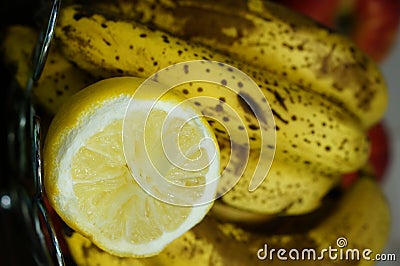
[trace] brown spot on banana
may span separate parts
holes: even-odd
[[[237,95],[238,100],[240,104],[240,105],[244,111],[254,117],[256,117],[255,113],[261,113],[262,116],[260,118],[264,123],[268,123],[267,120],[268,119],[264,116],[267,114],[263,114],[259,111],[261,111],[261,109],[258,102],[253,99],[251,95],[243,91]]]

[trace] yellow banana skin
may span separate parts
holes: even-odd
[[[361,129],[359,120],[344,108],[313,92],[295,85],[286,79],[267,71],[262,71],[229,58],[203,46],[197,45],[144,26],[110,19],[78,6],[70,6],[63,9],[59,19],[56,35],[66,57],[93,75],[105,77],[123,75],[147,77],[164,67],[183,61],[207,58],[234,65],[250,75],[257,83],[270,104],[275,118],[277,139],[275,158],[270,173],[256,193],[248,193],[248,184],[256,165],[260,144],[260,133],[257,127],[257,120],[235,93],[231,95],[213,85],[194,82],[175,87],[186,97],[207,96],[222,100],[221,104],[215,108],[214,114],[220,114],[217,110],[229,106],[238,111],[242,116],[250,136],[251,158],[246,171],[235,188],[223,197],[223,201],[233,207],[258,214],[271,215],[279,214],[284,215],[306,213],[318,207],[321,199],[338,181],[341,173],[353,171],[361,167],[367,159],[369,151],[369,145],[365,132]],[[220,143],[227,141],[227,133],[216,123],[212,123]],[[239,127],[233,119],[219,118],[234,129]],[[221,149],[221,155],[229,159],[229,152]],[[234,78],[226,77],[226,83],[234,82]],[[252,99],[258,104],[264,104],[260,99]],[[240,160],[241,154],[231,156]],[[240,146],[244,143],[235,143]]]
[[[26,26],[20,25],[13,25],[15,26],[10,26],[4,29],[2,41],[1,46],[3,59],[5,64],[15,69],[16,73],[15,77],[17,81],[21,88],[25,88],[30,74],[30,68],[32,64],[32,53],[36,43],[38,34],[34,29]]]
[[[274,256],[271,261],[268,257],[264,260],[258,259],[257,252],[267,244],[268,250],[282,248],[286,250],[295,249],[301,251],[305,249],[315,249],[317,256],[321,255],[322,249],[330,247],[340,250],[336,242],[339,237],[345,237],[349,245],[342,249],[345,253],[346,248],[362,250],[367,248],[372,250],[371,258],[382,251],[388,236],[390,220],[388,205],[376,181],[364,176],[355,183],[355,185],[338,198],[334,196],[326,203],[325,208],[309,216],[277,218],[254,227],[248,227],[219,221],[211,217],[206,217],[202,222],[166,247],[160,254],[153,257],[142,259],[115,257],[99,249],[83,236],[75,232],[67,235],[66,239],[71,251],[72,256],[78,265],[105,265],[109,266],[120,265],[243,265],[285,265],[289,262],[293,265],[373,265],[374,261],[360,260],[331,260],[327,254],[320,260],[293,260],[283,261]],[[373,216],[370,211],[374,210]],[[261,251],[260,255],[264,255]]]
[[[181,0],[175,1],[134,0],[130,1],[117,1],[115,8],[122,16],[146,23],[177,36],[204,44],[237,59],[260,68],[275,72],[293,82],[323,95],[342,105],[360,118],[363,127],[367,129],[381,119],[386,109],[387,103],[387,91],[384,79],[376,63],[355,46],[348,38],[316,23],[307,18],[273,2],[261,0],[236,1],[234,5],[228,0],[211,1]]]
[[[360,127],[360,121],[349,112],[319,95],[295,85],[277,75],[248,66],[200,45],[193,44],[139,24],[108,19],[101,15],[94,14],[83,7],[65,7],[60,15],[56,36],[61,44],[64,54],[78,65],[92,74],[104,77],[123,75],[130,75],[147,77],[159,70],[172,64],[184,61],[202,59],[209,59],[232,64],[251,76],[261,88],[269,102],[274,113],[277,127],[277,154],[283,154],[297,159],[304,158],[305,164],[314,164],[329,167],[341,172],[349,172],[358,169],[367,159],[369,148],[369,144],[364,131]],[[253,147],[257,147],[260,138],[258,130],[251,130]],[[255,118],[250,116],[250,121],[247,125],[251,129]],[[303,149],[315,151],[304,154]],[[241,105],[242,113],[249,113]],[[194,91],[190,90],[188,95],[193,95]],[[256,102],[261,99],[252,99]]]
[[[314,167],[306,164],[288,159],[280,158],[273,161],[267,176],[261,185],[255,190],[249,193],[248,188],[258,162],[259,150],[251,150],[245,169],[239,180],[231,190],[221,197],[221,201],[225,204],[235,209],[255,214],[267,216],[266,218],[277,215],[299,215],[310,212],[320,207],[323,198],[330,190],[338,184],[341,178],[341,174],[334,170],[327,168]],[[232,154],[228,159],[229,152],[226,151],[226,145],[221,145],[221,162],[222,166],[226,165],[225,160],[231,160],[233,165],[232,169],[226,167],[226,171],[235,172],[235,166],[240,165],[240,161],[245,159],[239,154]],[[242,221],[252,222],[251,218],[247,219],[243,214],[243,219],[236,218],[237,221]],[[224,186],[224,179],[221,179],[220,186]],[[224,210],[218,212],[222,218]],[[240,148],[237,153],[241,153]]]
[[[95,81],[96,79],[73,64],[64,57],[53,44],[50,50],[47,60],[40,79],[33,87],[33,100],[50,116],[54,115],[65,100],[78,91]],[[11,67],[15,67],[17,71],[16,74],[16,80],[21,88],[25,88],[29,77],[31,75],[32,59],[32,54],[37,41],[38,34],[34,29],[27,26],[19,25],[14,25],[8,27],[5,31],[5,36],[2,43],[5,63]]]
[[[375,183],[372,176],[370,180],[361,180],[362,184],[356,184],[352,190],[351,194],[347,195],[339,202],[338,211],[333,213],[326,217],[327,221],[339,221],[340,225],[330,222],[325,222],[310,231],[309,235],[317,242],[320,247],[325,247],[330,243],[334,243],[340,234],[347,239],[348,243],[347,248],[355,248],[361,250],[370,248],[373,252],[371,259],[376,254],[382,252],[387,242],[389,235],[391,226],[390,217],[390,210],[383,193],[379,191],[381,189],[379,184]],[[361,260],[360,265],[374,265],[376,261],[371,261]],[[375,226],[372,230],[363,234],[364,229],[369,226]],[[364,204],[370,204],[369,206]],[[371,231],[374,233],[370,234]]]
[[[272,84],[264,92],[270,104],[275,116],[275,122],[277,126],[277,139],[276,152],[274,160],[285,160],[299,163],[307,167],[312,167],[332,170],[342,173],[358,169],[362,164],[358,165],[351,170],[340,162],[343,158],[342,155],[352,160],[351,156],[356,156],[355,152],[364,155],[368,154],[368,142],[363,131],[357,128],[358,124],[346,111],[315,94],[291,86],[291,90],[284,89],[292,85],[280,79],[276,85]],[[244,113],[243,120],[248,122],[247,126],[252,147],[259,148],[259,131],[252,129],[252,125],[258,125],[255,117],[248,113],[236,95],[227,93],[223,88],[217,88],[210,84],[195,82],[178,86],[174,89],[181,91],[187,97],[195,97],[201,95],[206,95],[217,99],[223,97],[222,106],[227,105]],[[226,114],[214,111],[213,115],[223,121],[225,125],[231,122],[236,123],[233,119],[228,121],[224,118]],[[217,124],[211,125],[219,129],[215,132],[220,139],[227,139],[227,134],[219,134],[225,130]],[[314,152],[304,153],[307,149]],[[358,158],[360,163],[365,159]],[[197,91],[200,86],[202,91]],[[281,99],[285,99],[282,105]]]

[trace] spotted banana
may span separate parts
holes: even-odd
[[[210,216],[206,217],[202,222],[166,247],[160,254],[153,257],[142,259],[115,257],[99,249],[87,239],[78,233],[68,231],[66,238],[73,258],[78,265],[155,265],[266,265],[285,265],[290,262],[294,265],[302,265],[306,262],[313,265],[373,265],[373,257],[382,251],[388,236],[390,219],[388,205],[377,183],[372,178],[364,177],[357,181],[353,187],[340,196],[330,195],[323,208],[317,212],[304,216],[276,218],[253,227],[249,227],[220,221]],[[276,251],[281,248],[287,252],[283,255],[287,260],[278,259]],[[371,250],[367,257],[362,257],[362,253],[366,248]],[[330,255],[322,249],[337,249]],[[371,208],[377,212],[371,217]],[[346,241],[346,245],[339,241]],[[358,251],[359,259],[352,256],[357,256]],[[303,253],[307,257],[300,257]],[[292,252],[290,258],[288,252]]]
[[[56,31],[56,36],[60,43],[65,56],[92,74],[104,77],[120,75],[130,75],[147,77],[159,70],[172,64],[184,61],[202,59],[210,59],[230,64],[250,75],[257,83],[268,100],[275,118],[277,133],[277,146],[276,156],[289,157],[299,160],[306,165],[313,164],[335,169],[340,172],[348,172],[359,168],[365,161],[368,155],[369,145],[364,132],[360,127],[361,123],[358,118],[339,105],[334,104],[322,96],[295,84],[280,76],[270,72],[264,71],[211,50],[204,46],[195,44],[134,22],[127,22],[111,19],[99,14],[92,13],[89,9],[76,6],[63,8]],[[226,99],[226,104],[239,107],[240,112],[247,115],[249,121],[245,122],[252,135],[253,148],[260,142],[259,130],[254,126],[258,123],[247,108],[242,105],[236,96]],[[257,105],[266,104],[260,99],[254,99],[249,95],[250,100]],[[196,90],[187,89],[189,95],[202,94],[195,87]],[[220,83],[234,82],[233,78],[228,77]],[[221,97],[216,90],[210,90],[210,94],[215,94]],[[221,132],[221,137],[227,132]],[[242,95],[247,94],[244,89]]]
[[[360,127],[360,121],[344,108],[333,103],[321,95],[297,85],[278,75],[235,60],[200,45],[180,39],[137,23],[114,20],[78,6],[71,6],[63,9],[56,32],[56,36],[66,57],[93,75],[104,77],[123,75],[130,75],[148,77],[155,72],[172,64],[190,60],[202,59],[206,60],[210,59],[230,64],[249,74],[257,83],[271,107],[276,122],[276,150],[271,172],[256,196],[248,195],[242,199],[252,200],[253,206],[240,199],[253,170],[258,164],[249,166],[245,176],[236,190],[226,194],[222,199],[235,208],[243,208],[247,211],[264,214],[297,214],[309,211],[319,206],[321,197],[338,182],[339,174],[357,169],[367,160],[369,145],[365,132]],[[241,130],[245,129],[249,131],[251,153],[253,157],[260,150],[261,140],[258,120],[239,96],[245,96],[253,106],[260,106],[266,103],[260,98],[256,98],[243,88],[238,94],[230,94],[223,90],[222,86],[238,83],[233,75],[221,77],[220,88],[214,84],[194,82],[180,85],[175,88],[188,97],[207,96],[220,100],[214,107],[201,109],[205,113],[211,113],[215,116],[222,115],[219,119],[224,125]],[[241,115],[244,125],[237,124],[237,120],[224,116],[224,107],[231,107]],[[230,136],[219,123],[212,123],[218,139],[225,143]],[[181,75],[187,74],[188,69],[182,68]],[[235,156],[242,158],[241,154]],[[245,144],[235,143],[240,146]],[[305,177],[299,177],[299,173]]]
[[[324,196],[334,187],[338,184],[341,178],[341,174],[335,170],[306,165],[301,161],[296,162],[290,158],[279,158],[274,160],[268,173],[267,177],[257,189],[249,193],[248,188],[255,170],[257,166],[259,154],[259,150],[252,150],[249,155],[246,167],[237,183],[226,194],[221,197],[222,204],[219,209],[214,209],[214,214],[219,217],[225,217],[228,221],[245,222],[251,223],[254,221],[265,219],[279,215],[298,215],[311,212],[321,206]],[[245,160],[241,154],[240,148],[233,155],[226,151],[226,146],[221,144],[221,163],[224,168],[227,160],[231,161],[233,167],[227,167],[226,171],[235,172],[235,167]],[[229,212],[240,211],[237,217],[230,217]],[[223,177],[220,182],[220,186],[225,186]]]
[[[385,81],[376,63],[355,46],[348,38],[316,23],[307,18],[271,1],[259,0],[248,0],[236,1],[224,0],[214,1],[180,0],[176,1],[164,0],[159,1],[151,0],[119,0],[114,8],[122,17],[134,19],[183,38],[199,42],[256,67],[272,71],[293,82],[325,96],[346,108],[359,117],[363,128],[369,128],[383,117],[387,104],[387,93]]]

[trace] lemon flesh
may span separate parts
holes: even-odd
[[[46,193],[51,204],[64,221],[72,228],[90,239],[103,250],[118,256],[143,257],[153,255],[162,251],[164,247],[190,229],[202,220],[212,206],[212,201],[196,206],[183,206],[171,204],[150,194],[137,183],[127,162],[124,151],[123,126],[126,109],[135,90],[143,80],[136,78],[112,78],[94,84],[75,95],[61,109],[52,122],[45,140],[44,153],[44,173]],[[145,139],[148,156],[169,183],[177,185],[196,188],[187,192],[187,196],[201,198],[204,193],[216,193],[216,186],[208,187],[203,185],[219,177],[219,155],[217,146],[212,150],[218,154],[207,156],[200,155],[208,151],[200,148],[199,143],[204,139],[211,140],[217,145],[212,131],[205,119],[200,118],[192,123],[183,123],[181,115],[172,116],[164,132],[160,133],[160,126],[166,118],[167,114],[165,107],[180,104],[181,98],[167,97],[162,99],[160,107],[156,107],[148,117]],[[163,138],[165,143],[177,143],[184,159],[183,164],[197,162],[208,167],[199,167],[199,171],[186,171],[175,164],[171,164],[164,151]],[[179,113],[188,112],[193,116],[197,111],[189,107],[179,109]],[[146,176],[150,184],[153,176]],[[169,196],[173,195],[175,191],[169,191]],[[207,161],[196,160],[198,157]],[[132,134],[138,133],[133,130]]]

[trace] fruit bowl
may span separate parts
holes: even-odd
[[[377,211],[381,211],[381,215],[375,215],[377,219],[382,218],[382,223],[387,224],[387,212],[385,207],[379,207],[379,204],[385,205],[383,197],[378,196],[374,202],[367,195],[362,193],[369,190],[371,194],[380,195],[380,188],[375,181],[371,183],[371,178],[368,178],[356,182],[358,185],[351,189],[349,191],[353,191],[353,195],[340,192],[336,196],[334,188],[337,181],[340,180],[341,174],[352,169],[360,169],[362,167],[356,163],[360,156],[366,159],[367,142],[365,138],[365,132],[359,129],[356,129],[354,125],[360,125],[360,127],[368,127],[379,118],[379,114],[371,113],[372,121],[368,121],[369,115],[366,115],[362,112],[358,105],[356,106],[348,103],[349,98],[339,103],[329,97],[325,98],[326,95],[315,94],[312,91],[314,86],[308,85],[310,90],[305,90],[302,77],[297,75],[298,66],[292,66],[291,69],[287,69],[281,73],[275,73],[272,71],[263,82],[268,85],[267,92],[264,93],[274,99],[273,105],[275,108],[272,111],[279,126],[273,128],[281,132],[288,128],[287,126],[297,123],[300,124],[305,121],[308,126],[313,127],[316,125],[311,120],[318,121],[318,129],[325,133],[335,131],[334,128],[340,128],[341,135],[339,133],[336,137],[332,137],[330,134],[319,134],[319,131],[311,130],[309,137],[304,137],[304,141],[299,144],[304,148],[307,144],[315,140],[318,146],[322,146],[325,153],[328,157],[321,159],[321,154],[305,153],[296,157],[290,157],[290,152],[287,158],[285,154],[289,151],[296,151],[298,143],[293,144],[293,139],[298,138],[299,134],[290,135],[287,139],[291,145],[287,145],[282,153],[277,155],[285,159],[277,163],[271,169],[272,177],[274,175],[283,179],[288,175],[294,176],[305,173],[305,175],[310,174],[310,169],[314,169],[313,171],[319,171],[322,163],[325,169],[337,168],[337,164],[340,164],[343,172],[337,172],[337,169],[332,176],[329,176],[329,181],[318,179],[318,174],[324,175],[325,172],[312,172],[314,174],[314,182],[309,182],[307,188],[310,189],[315,183],[322,182],[322,186],[325,190],[314,189],[314,193],[307,193],[308,190],[304,189],[301,197],[296,200],[287,197],[287,199],[279,201],[273,198],[277,203],[275,207],[278,209],[271,211],[273,204],[266,203],[266,201],[258,200],[261,194],[253,193],[257,196],[251,197],[250,194],[246,194],[249,191],[240,190],[240,187],[235,191],[237,195],[224,197],[225,201],[217,201],[222,204],[215,204],[220,207],[222,206],[222,212],[218,211],[218,208],[215,208],[210,212],[212,218],[208,217],[196,227],[185,235],[183,237],[183,239],[179,239],[170,246],[159,256],[151,258],[147,262],[156,264],[165,259],[176,262],[177,254],[182,251],[188,249],[188,243],[194,247],[202,247],[211,253],[193,251],[198,257],[207,260],[209,255],[218,262],[226,262],[227,255],[218,251],[222,242],[226,246],[231,246],[233,250],[237,249],[240,254],[241,252],[251,252],[252,254],[257,254],[259,259],[258,263],[262,263],[263,255],[267,256],[267,247],[262,245],[262,241],[275,243],[273,239],[268,236],[278,234],[278,243],[282,244],[283,238],[279,234],[280,231],[284,232],[280,234],[289,234],[287,239],[292,248],[301,247],[295,243],[300,239],[308,239],[309,243],[318,243],[320,246],[332,244],[334,242],[335,245],[341,248],[348,245],[346,237],[339,236],[340,232],[344,232],[352,228],[351,232],[347,232],[350,237],[352,233],[360,233],[359,229],[362,228],[368,229],[368,225],[357,223],[355,218],[359,210],[359,216],[362,217],[365,213],[365,206],[357,209],[357,200],[366,196],[364,202],[370,202],[370,206],[377,203]],[[54,259],[60,262],[60,252],[64,253],[66,260],[70,259],[66,246],[60,246],[50,225],[52,220],[58,233],[66,228],[70,228],[65,232],[70,247],[73,248],[72,253],[76,262],[82,263],[81,259],[90,253],[93,258],[100,259],[104,257],[111,261],[120,261],[119,257],[111,256],[110,254],[99,249],[93,245],[89,239],[79,238],[80,228],[79,226],[71,230],[71,228],[63,224],[56,213],[44,211],[45,207],[51,212],[52,208],[50,205],[45,205],[49,203],[45,200],[40,182],[41,171],[35,172],[41,166],[41,161],[36,158],[40,158],[40,144],[38,135],[31,135],[31,132],[38,132],[38,121],[31,124],[28,123],[26,127],[24,123],[31,113],[29,108],[25,110],[28,115],[27,117],[20,119],[18,124],[13,120],[13,116],[21,116],[21,112],[14,105],[15,97],[10,91],[5,91],[5,98],[13,98],[6,107],[4,113],[10,113],[10,124],[13,129],[17,128],[17,131],[7,131],[4,134],[5,145],[17,144],[17,148],[20,154],[9,154],[12,163],[14,163],[13,167],[5,166],[3,171],[6,178],[1,180],[4,183],[4,191],[1,198],[2,208],[1,215],[5,214],[7,224],[5,224],[2,229],[14,228],[14,231],[7,236],[15,243],[6,249],[5,253],[23,253],[25,249],[28,253],[34,249],[32,247],[39,243],[39,249],[42,247],[45,252],[40,250],[33,252],[36,257],[36,261],[48,261]],[[85,62],[85,57],[74,58],[80,62],[71,65],[76,66],[84,66],[86,71],[93,71],[101,73],[100,76],[103,78],[108,75],[121,75],[122,74],[131,73],[128,71],[136,71],[135,74],[143,74],[145,71],[149,71],[148,69],[139,66],[136,70],[132,70],[132,67],[125,67],[122,63],[121,67],[111,67],[109,70],[107,64],[112,61],[112,65],[114,62],[125,62],[119,54],[105,57],[98,57],[95,53],[91,54],[90,58],[101,60],[96,63],[95,61]],[[114,26],[114,21],[108,17],[102,17],[101,15],[93,15],[91,11],[77,8],[76,10],[69,9],[69,12],[74,12],[79,9],[79,13],[72,13],[73,24],[62,27],[62,30],[59,29],[58,32],[60,40],[63,38],[63,34],[69,35],[64,39],[64,45],[67,46],[75,40],[81,41],[80,45],[86,42],[82,42],[82,36],[75,39],[72,37],[77,31],[72,29],[75,22],[79,23],[90,17],[96,17],[95,24],[87,28],[92,29],[98,25],[99,29],[105,29]],[[157,43],[158,45],[153,47],[151,41],[146,48],[155,52],[157,47],[167,47],[169,44],[169,48],[164,50],[164,54],[170,56],[168,53],[169,49],[177,49],[170,45],[171,42],[178,46],[185,41],[174,41],[175,39],[167,36],[166,34],[162,35],[162,42]],[[363,63],[360,63],[361,67],[368,69],[375,64],[361,53],[351,44],[344,41],[349,47],[347,50]],[[374,241],[368,238],[369,236],[361,237],[358,240],[357,237],[349,238],[350,244],[356,244],[356,247],[364,247],[365,243],[371,243],[371,249],[373,245],[381,246],[384,236],[382,239],[375,238]],[[345,150],[349,142],[347,138],[343,138],[338,147],[334,145],[332,146],[322,142],[317,138],[325,139],[323,141],[328,143],[327,139],[335,143],[334,141],[343,137],[343,135],[351,137],[350,145],[355,144],[352,150],[347,149],[345,153],[346,155],[344,160],[340,160],[340,151],[343,150],[343,145]],[[188,56],[187,58],[192,59],[196,56],[202,55],[204,60],[208,55],[207,48],[195,50],[197,48],[195,45],[189,48],[195,51],[193,54],[188,54],[182,51],[187,51],[186,49],[177,50],[178,55]],[[137,39],[138,43],[124,46],[124,49],[134,50],[140,41],[152,35],[156,30],[147,28],[140,28],[140,26],[135,26],[147,32],[139,35],[141,39]],[[288,110],[287,108],[294,108],[294,104],[298,100],[300,102],[300,99],[311,99],[305,103],[304,106],[297,105],[297,113],[293,113],[290,117],[284,118],[279,114]],[[319,75],[328,74],[340,66],[330,65],[326,63],[329,58],[321,59],[324,62],[319,70]],[[6,263],[11,265],[14,263],[18,264],[21,260],[27,259],[29,262],[23,262],[28,265],[30,261],[30,256],[20,256],[10,255],[11,258]],[[382,235],[386,234],[387,226],[380,228],[376,219],[363,219],[375,224],[376,230],[372,230],[375,235],[380,232]],[[45,104],[41,107],[48,108],[55,113],[58,107],[57,104],[52,105],[54,98],[46,98]],[[251,100],[247,103],[247,109],[243,107],[243,101],[236,105],[244,110],[243,113],[249,114],[248,104],[250,107],[253,104],[259,107],[254,99],[247,97],[247,100]],[[304,106],[312,106],[318,102],[320,104],[319,109],[312,110],[320,110],[319,113],[307,114],[307,109]],[[16,170],[18,174],[24,177],[21,188],[19,180],[16,187],[13,177],[10,178]],[[18,228],[21,228],[21,225],[13,227],[13,221],[23,221],[22,226],[31,225],[27,232],[24,230],[18,232]],[[301,183],[287,184],[283,192],[286,193],[294,188],[301,187]],[[103,45],[101,49],[112,46],[111,40],[105,37],[101,41],[99,45]],[[26,168],[30,169],[33,166],[33,178],[37,182],[32,186],[29,173],[24,172],[28,163],[29,167]],[[392,178],[385,179],[383,184],[388,192],[390,192],[391,182],[397,182]],[[59,99],[69,90],[68,86],[64,86],[65,91],[55,90],[55,95]],[[73,58],[75,50],[72,44],[69,48],[72,49],[64,53],[69,56],[69,60],[74,62]],[[252,66],[245,66],[250,73],[253,73],[254,78],[260,82],[261,80]],[[212,54],[223,61],[235,64],[235,59],[226,59],[223,55]],[[225,103],[231,99],[227,95],[218,95],[220,104]],[[47,122],[51,122],[45,119],[48,117],[43,116],[41,122],[43,132],[47,130]],[[251,119],[247,116],[247,126],[254,131],[259,128],[250,122]],[[10,80],[10,69],[2,71],[2,75],[5,75],[4,80]],[[236,77],[232,76],[231,79],[221,79],[221,85],[225,85],[234,80]],[[364,168],[357,173],[360,175],[370,176],[369,170]],[[352,217],[352,223],[341,227],[340,224],[349,217]],[[126,26],[125,21],[118,22],[116,28],[123,26],[124,30],[132,29]],[[276,211],[283,207],[276,207],[286,200],[289,202],[287,208],[283,208],[281,211]],[[296,76],[300,85],[292,81],[287,81],[287,76]],[[377,105],[373,107],[380,110],[385,97],[380,98]],[[253,145],[261,145],[256,140],[259,137],[257,134],[252,135]],[[29,154],[31,148],[36,152],[33,157],[23,156],[26,151]],[[221,128],[215,127],[215,132],[219,136],[223,135],[224,132]],[[252,244],[258,243],[259,246],[258,252],[253,245],[246,245],[246,241],[251,241]],[[298,23],[296,20],[289,23],[289,28],[296,29],[295,23]],[[228,31],[224,28],[224,34],[228,36],[235,35],[234,32]],[[291,127],[289,131],[300,132],[301,127]],[[285,42],[284,48],[292,51],[294,46],[289,45]],[[334,83],[339,92],[344,89],[340,87],[344,84]],[[160,61],[152,63],[152,67],[156,67],[160,62],[165,62],[161,57]],[[397,109],[388,113],[388,118],[390,121],[392,118],[389,117],[394,115],[390,115],[397,112]],[[32,130],[31,132],[18,132],[18,128]],[[305,160],[299,164],[292,161],[295,158]],[[218,113],[223,110],[222,105],[217,105],[216,110]],[[306,165],[314,165],[315,169],[300,166],[304,163]],[[150,58],[154,61],[155,56],[143,57],[143,62]],[[21,242],[28,245],[28,247],[14,248],[20,245]],[[329,210],[329,206],[337,206],[337,211]],[[182,262],[190,262],[190,258],[182,257]],[[17,84],[13,81],[8,82],[9,88]],[[274,77],[280,77],[279,82],[271,82]],[[186,87],[182,92],[185,95],[190,94]],[[297,96],[292,98],[288,88],[293,89],[292,93]],[[298,46],[299,51],[303,51],[304,43]],[[373,81],[378,84],[381,82],[379,76]],[[336,152],[338,157],[329,157],[328,155]],[[321,198],[321,202],[313,201],[313,197]],[[292,231],[295,228],[296,221],[300,231]],[[329,237],[322,237],[325,232],[331,233]],[[184,67],[183,73],[186,74],[191,71]],[[344,110],[348,111],[350,107],[352,115],[349,116]],[[329,117],[329,119],[323,115],[326,113],[334,115]],[[315,118],[320,116],[328,120],[318,120]],[[336,200],[338,195],[344,195],[341,200]],[[54,199],[51,203],[53,208],[57,203]],[[203,92],[203,88],[198,88],[196,93]],[[350,156],[355,160],[349,160],[348,155],[350,152],[353,156]],[[340,203],[332,205],[328,202],[337,201]],[[87,32],[88,36],[92,33],[96,34],[95,30]],[[220,49],[229,49],[229,46],[221,46]],[[225,117],[222,120],[226,122],[229,121],[229,117]],[[253,204],[248,204],[248,201],[258,204],[256,208]],[[360,100],[363,105],[369,99]],[[143,263],[139,260],[137,261],[134,259],[131,261],[136,263]],[[318,222],[315,224],[309,222],[313,219]],[[266,230],[262,226],[268,227],[273,232]],[[281,170],[285,170],[285,175],[281,176]],[[393,193],[388,193],[390,200],[393,196]],[[240,82],[237,83],[240,88],[244,84]],[[15,196],[21,202],[12,200]],[[250,227],[246,227],[250,225],[242,222],[252,222]],[[274,58],[278,63],[283,63],[279,59]],[[278,89],[274,91],[270,88],[274,86]],[[320,56],[317,50],[313,55]],[[65,219],[66,222],[69,220],[69,225],[73,224],[69,219]],[[233,68],[227,68],[232,74]],[[282,227],[276,225],[282,221]],[[258,109],[253,109],[253,116]],[[131,262],[129,260],[121,260],[127,263]],[[331,31],[324,31],[329,34],[333,34]],[[87,50],[90,53],[97,49]],[[26,100],[22,92],[22,100]],[[329,123],[334,119],[337,123]],[[396,245],[396,237],[392,241]],[[56,61],[50,60],[50,65]],[[64,236],[59,236],[60,242]],[[89,99],[90,95],[87,94],[85,97]],[[309,201],[311,202],[310,204],[302,204]],[[330,162],[339,158],[337,162]],[[62,212],[61,207],[56,210]],[[311,216],[308,216],[307,212],[311,212]],[[253,224],[255,218],[257,226]],[[277,8],[278,13],[283,11]],[[288,28],[283,34],[290,31]],[[95,64],[102,63],[101,67]],[[314,139],[310,136],[313,135],[317,137]],[[323,215],[330,218],[321,218]],[[246,95],[245,93],[239,94],[240,96]],[[61,191],[62,187],[55,189]],[[44,99],[40,94],[39,99]],[[360,121],[355,117],[360,116]],[[393,128],[393,123],[388,127]],[[13,142],[13,137],[18,140]],[[394,235],[399,234],[394,230]],[[367,108],[367,112],[373,109]],[[29,142],[22,145],[21,142]],[[339,189],[341,191],[348,191],[344,189]],[[214,219],[217,216],[218,223]],[[304,232],[300,230],[304,226]],[[299,238],[294,237],[297,233]],[[219,64],[219,67],[226,65]],[[362,75],[360,72],[353,72]],[[21,105],[27,102],[22,101]],[[11,186],[14,189],[8,190]],[[268,210],[273,214],[269,215]],[[76,77],[74,73],[70,75]],[[359,154],[359,156],[354,156],[354,154]],[[50,162],[52,157],[48,157]],[[51,187],[51,182],[47,188]],[[326,193],[326,198],[322,196]],[[20,239],[18,233],[22,235]],[[54,258],[49,258],[48,256],[53,256]],[[363,124],[366,119],[368,122]],[[49,253],[46,252],[48,250],[52,251]],[[281,84],[290,84],[286,86]],[[270,22],[267,18],[265,21]],[[255,51],[250,49],[249,52]],[[281,141],[280,144],[286,143]],[[273,145],[268,146],[270,149]],[[27,174],[28,178],[23,175]],[[391,250],[390,244],[388,249]],[[247,262],[252,261],[250,258]],[[122,50],[114,50],[118,52]],[[64,80],[65,76],[61,76]],[[313,210],[317,210],[314,214]],[[82,252],[86,250],[88,253]],[[284,57],[287,54],[283,53]],[[94,66],[91,63],[95,62]],[[237,158],[242,158],[238,155]],[[16,212],[11,211],[16,209]],[[155,8],[154,5],[151,10]],[[80,48],[87,48],[87,47],[80,47]],[[245,127],[238,127],[240,129]],[[350,134],[356,132],[354,135]],[[33,148],[31,144],[34,143]],[[121,38],[125,37],[120,35]],[[307,57],[305,60],[310,59]],[[291,167],[287,166],[288,163]],[[324,209],[325,206],[328,210]],[[256,1],[254,3],[260,3]],[[37,18],[34,21],[37,22]],[[102,23],[98,23],[103,20]],[[342,41],[344,40],[338,37]],[[144,52],[146,49],[142,49]],[[283,136],[287,136],[283,133]],[[37,205],[37,202],[41,203]],[[319,207],[319,203],[322,207]],[[236,223],[238,219],[239,223]],[[62,241],[62,244],[66,244]],[[140,55],[139,51],[137,54]],[[89,83],[93,82],[90,80]],[[326,199],[328,203],[325,202]]]

